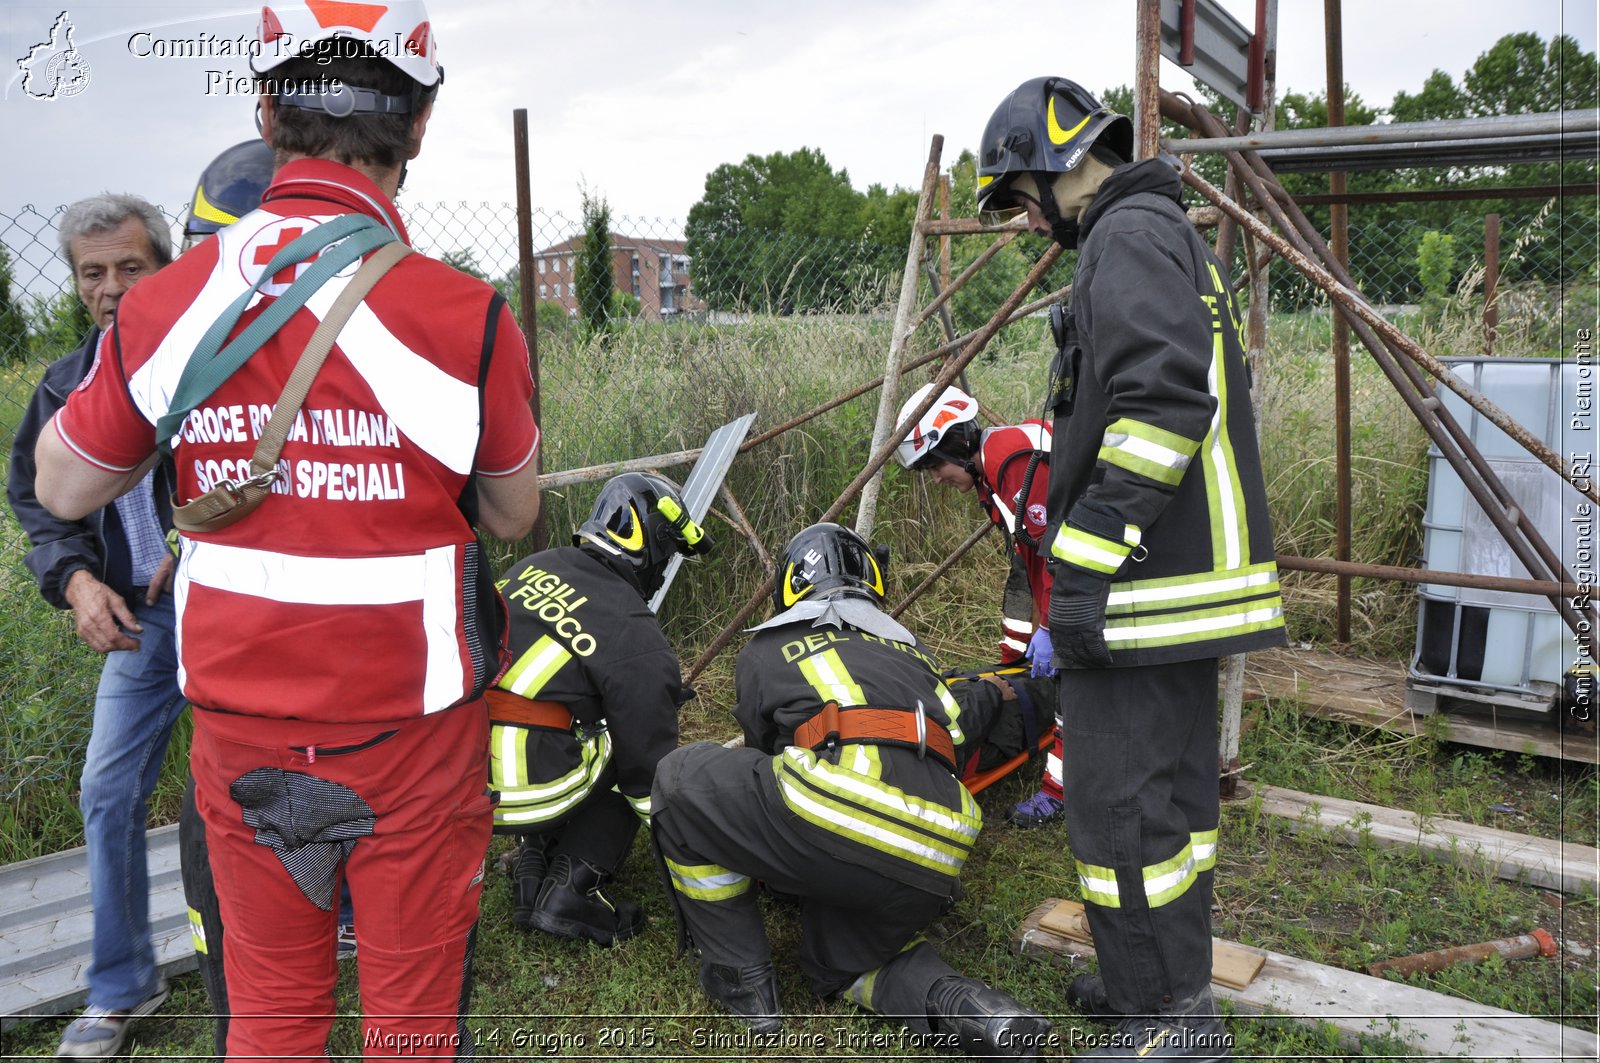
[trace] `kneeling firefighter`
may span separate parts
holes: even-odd
[[[958,876],[981,828],[981,811],[955,775],[965,722],[926,650],[911,633],[883,612],[885,564],[856,533],[826,522],[804,530],[788,544],[774,593],[777,615],[758,627],[736,663],[736,717],[745,731],[743,749],[704,742],[682,747],[661,760],[653,792],[652,825],[680,918],[680,948],[690,940],[700,953],[700,985],[752,1030],[768,1034],[781,1028],[781,1011],[769,944],[757,905],[755,881],[800,901],[802,932],[798,960],[816,995],[827,1000],[842,995],[950,1048],[1001,1058],[1035,1059],[1051,1028],[1047,1020],[1005,994],[952,969],[920,933],[959,896]]]
[[[704,556],[712,542],[690,518],[677,485],[662,476],[631,472],[608,480],[571,546],[542,551],[516,562],[498,584],[509,608],[512,666],[487,697],[491,719],[491,785],[500,795],[494,818],[496,832],[518,834],[521,844],[512,868],[513,920],[518,927],[610,945],[639,933],[645,919],[636,904],[610,896],[604,887],[626,857],[640,823],[651,818],[651,785],[659,760],[678,745],[677,709],[693,695],[682,683],[679,663],[646,603],[659,587],[673,555]]]

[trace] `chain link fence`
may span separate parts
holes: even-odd
[[[583,219],[537,212],[532,216],[538,357],[547,473],[695,449],[724,422],[754,411],[756,434],[790,422],[882,374],[906,248],[704,229],[689,235],[676,221],[612,217],[613,295],[605,328],[595,329],[578,298]],[[0,860],[28,855],[45,794],[71,796],[82,759],[99,660],[73,636],[70,617],[44,605],[22,561],[29,547],[7,507],[0,520],[0,637],[7,660],[0,692]],[[723,546],[716,564],[688,566],[666,612],[668,631],[686,658],[725,625],[768,573],[757,540],[770,552],[825,510],[865,462],[879,393],[866,389],[736,461],[711,523]],[[1272,338],[1259,387],[1275,514],[1289,553],[1331,553],[1329,326],[1327,300],[1281,262],[1272,266]],[[56,243],[61,211],[29,207],[0,211],[0,443],[6,450],[45,366],[73,348],[89,324]],[[1437,238],[1429,262],[1418,263],[1425,232],[1414,225],[1351,226],[1352,269],[1373,301],[1391,307],[1405,326],[1445,355],[1481,351],[1482,219],[1464,211],[1447,230],[1450,251],[1442,282]],[[1580,310],[1593,325],[1597,230],[1593,207],[1504,218],[1499,342],[1506,353],[1554,356],[1566,346],[1553,307]],[[1357,371],[1357,513],[1372,513],[1373,528],[1357,534],[1356,557],[1373,562],[1409,562],[1406,520],[1420,524],[1420,490],[1413,490],[1395,514],[1381,487],[1396,462],[1423,472],[1421,435],[1381,378]],[[516,211],[507,204],[403,204],[414,246],[494,283],[521,314]],[[969,500],[931,492],[912,477],[889,475],[880,504],[877,536],[895,544],[897,586],[907,590],[964,539],[978,518]],[[967,371],[967,386],[1004,418],[1037,416],[1051,343],[1042,315],[1005,331]],[[1007,246],[918,333],[909,354],[925,352],[986,322],[1044,249],[1026,237]],[[583,482],[549,490],[544,512],[550,543],[561,543],[586,514],[597,486]],[[990,246],[990,236],[932,244],[922,301]],[[987,643],[993,607],[968,608]],[[507,564],[529,544],[494,544],[498,564]],[[1049,291],[1070,280],[1071,255],[1045,281]],[[1322,606],[1311,596],[1296,613],[1311,625]],[[902,397],[927,375],[921,369],[899,390]],[[682,480],[686,465],[661,470]]]

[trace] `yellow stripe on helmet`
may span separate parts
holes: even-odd
[[[1054,109],[1055,97],[1052,95],[1047,108],[1047,131],[1052,144],[1059,146],[1067,144],[1085,127],[1093,115],[1088,115],[1070,130],[1063,130],[1057,120]]]

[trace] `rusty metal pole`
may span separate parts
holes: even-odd
[[[1232,654],[1221,661],[1221,722],[1219,732],[1219,798],[1232,801],[1249,795],[1249,789],[1241,785],[1242,762],[1239,755],[1241,746],[1245,669],[1245,654]],[[1235,128],[1248,129],[1252,124],[1261,130],[1271,130],[1275,124],[1275,42],[1276,4],[1259,4],[1256,35],[1250,54],[1259,57],[1261,71],[1252,71],[1252,79],[1260,77],[1259,118],[1248,118],[1248,108],[1242,108]],[[1248,311],[1248,348],[1246,355],[1252,381],[1263,380],[1267,340],[1270,291],[1270,258],[1263,258],[1258,265],[1248,238],[1245,243],[1251,293]],[[1250,401],[1257,424],[1260,420],[1260,388],[1252,387]],[[1237,177],[1230,165],[1229,179]]]
[[[1342,314],[1333,311],[1333,336],[1332,351],[1335,381],[1336,530],[1335,557],[1343,562],[1351,559],[1352,523],[1352,500],[1350,379],[1351,367],[1348,323]],[[1345,125],[1341,0],[1324,0],[1328,122],[1330,128]],[[1341,267],[1349,269],[1348,207],[1341,203],[1330,205],[1331,249]],[[1341,644],[1350,642],[1350,611],[1351,579],[1342,575],[1337,578],[1336,637]],[[1329,195],[1342,195],[1347,191],[1345,171],[1335,170],[1329,174]]]
[[[1499,280],[1500,234],[1500,217],[1496,212],[1485,216],[1484,252],[1485,266],[1483,323],[1485,355],[1493,355],[1498,325],[1498,311],[1497,300]]]
[[[1137,15],[1137,44],[1134,109],[1135,159],[1153,158],[1159,151],[1160,116],[1159,105],[1160,20],[1159,0],[1138,0]]]
[[[1433,363],[1427,369],[1442,381],[1451,374],[1375,312],[1359,294],[1312,261],[1310,248],[1302,249],[1305,237],[1290,228],[1288,237],[1280,237],[1190,169],[1183,174],[1184,181],[1226,211],[1325,292],[1360,325],[1358,331],[1386,375],[1501,535],[1524,567],[1532,574],[1548,571],[1554,579],[1571,582],[1571,576],[1515,502],[1501,502],[1497,495],[1510,497],[1490,467],[1471,464],[1472,457],[1482,458],[1470,442],[1455,439],[1445,425],[1455,423],[1432,390],[1408,379],[1396,356],[1379,342],[1376,332],[1418,364]],[[1562,596],[1552,596],[1551,601],[1577,639],[1594,653],[1596,624],[1592,615],[1583,615]],[[1536,448],[1522,438],[1527,431],[1513,424],[1509,433],[1543,461],[1555,460],[1542,443]],[[1486,405],[1503,419],[1504,414],[1473,391],[1477,403]],[[1324,261],[1331,261],[1331,252],[1323,248]]]
[[[1461,963],[1477,963],[1495,956],[1510,960],[1537,956],[1554,957],[1558,950],[1553,936],[1541,927],[1528,934],[1474,944],[1453,947],[1376,962],[1367,967],[1368,975],[1380,976],[1387,972],[1404,975],[1438,971]]]
[[[842,511],[889,459],[898,441],[909,428],[932,407],[942,389],[950,384],[969,362],[981,352],[1000,329],[1011,322],[1028,294],[1036,288],[1064,251],[1059,245],[1052,244],[984,326],[974,332],[960,355],[940,371],[928,396],[896,427],[900,430],[873,451],[864,467],[820,518],[823,522],[836,520]],[[732,640],[770,594],[774,579],[769,577],[705,649],[685,677],[690,684]]]
[[[939,277],[942,289],[949,289],[951,285],[952,251],[950,235],[940,236],[939,247]],[[950,207],[951,179],[949,174],[941,174],[939,182],[940,217],[945,220],[950,220]]]
[[[514,112],[514,151],[517,206],[517,237],[519,272],[519,296],[522,328],[526,341],[533,391],[530,405],[536,424],[541,421],[540,365],[538,347],[531,212],[531,172],[526,108],[516,108]],[[543,502],[544,490],[541,482],[539,510],[531,534],[533,552],[547,548],[548,533]],[[535,458],[542,475],[544,451],[541,446]]]

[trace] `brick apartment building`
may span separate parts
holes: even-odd
[[[670,320],[680,314],[705,310],[705,304],[690,294],[689,258],[686,254],[684,241],[644,239],[612,233],[613,273],[616,290],[631,294],[641,301],[640,315],[647,320]],[[569,316],[578,316],[578,300],[575,288],[575,264],[585,236],[580,235],[536,252],[534,256],[536,293],[538,301],[555,303],[563,307]]]

